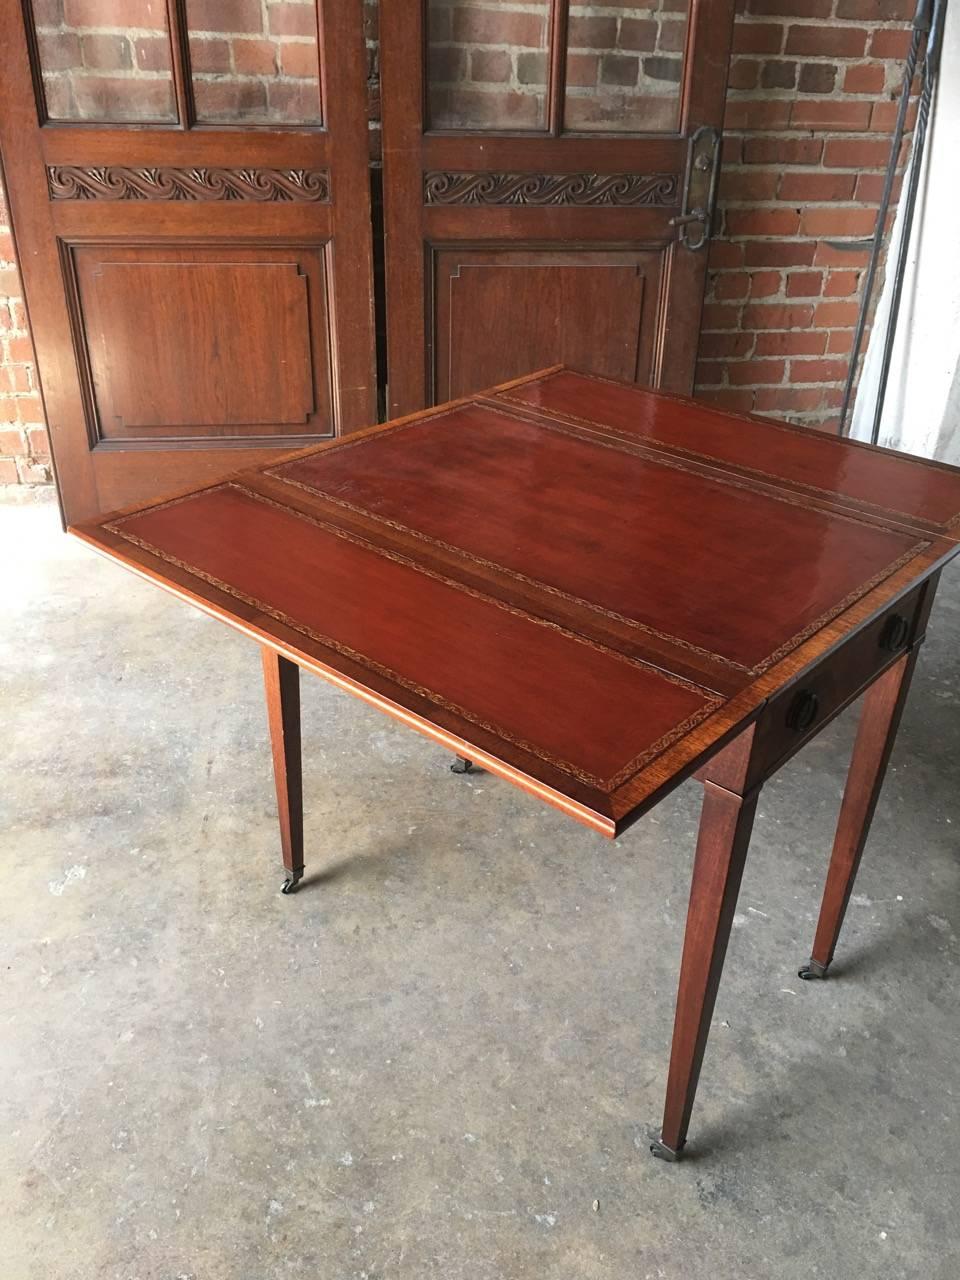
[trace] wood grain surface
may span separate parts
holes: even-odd
[[[608,835],[614,836],[770,707],[757,739],[757,759],[776,767],[916,640],[925,621],[923,584],[960,548],[960,471],[764,421],[712,411],[691,401],[555,367],[487,393],[316,447],[197,491],[77,527],[73,532],[128,566]]]

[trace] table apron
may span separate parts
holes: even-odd
[[[747,788],[760,784],[772,776],[901,657],[923,642],[927,619],[937,584],[938,573],[923,581],[810,667],[767,701],[758,718]]]

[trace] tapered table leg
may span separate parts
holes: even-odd
[[[685,931],[665,1107],[660,1139],[652,1143],[651,1152],[662,1159],[677,1160],[684,1146],[732,924],[760,789],[759,784],[745,793],[754,731],[752,726],[715,757],[700,775],[704,783],[704,799]]]
[[[262,656],[266,702],[274,768],[283,862],[286,875],[282,889],[284,895],[293,892],[303,875],[303,830],[299,666],[264,646]]]
[[[833,957],[892,750],[920,646],[915,646],[886,671],[866,692],[843,799],[816,932],[811,959],[798,973],[803,979],[824,978]]]

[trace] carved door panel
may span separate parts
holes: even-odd
[[[291,448],[374,422],[376,415],[365,66],[360,4],[291,0],[0,0],[0,25],[7,36],[0,116],[0,146],[64,515],[68,522],[218,477]]]
[[[575,0],[380,0],[389,414],[401,414],[556,362],[683,391],[692,387],[735,0],[647,0],[634,5],[579,3]]]

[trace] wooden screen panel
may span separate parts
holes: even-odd
[[[74,245],[77,322],[88,364],[91,438],[95,442],[217,440],[329,434],[332,429],[327,303],[323,247],[204,247]]]
[[[734,0],[664,0],[652,5],[550,3],[538,3],[380,0],[388,384],[387,416],[400,415],[540,366],[564,362],[686,392],[693,384],[708,254],[677,240],[690,143],[722,127]],[[592,280],[583,270],[571,291],[541,289],[530,273],[499,271],[502,287],[480,287],[479,272],[462,269],[452,292],[442,254],[469,245],[486,254],[487,278],[493,280],[496,250],[514,254],[513,263],[552,251],[558,267],[568,252],[596,265]],[[600,271],[603,254],[636,253],[642,282],[623,283],[627,272]],[[692,161],[695,203],[706,202],[711,171]],[[475,315],[460,301],[470,291],[479,303]],[[539,312],[526,301],[540,292],[546,303]],[[467,337],[462,356],[455,351],[453,333]]]
[[[436,248],[434,254],[435,305],[433,333],[435,402],[460,397],[556,361],[607,376],[631,380],[650,377],[662,256],[660,252],[585,248],[538,248],[522,244],[508,248]]]

